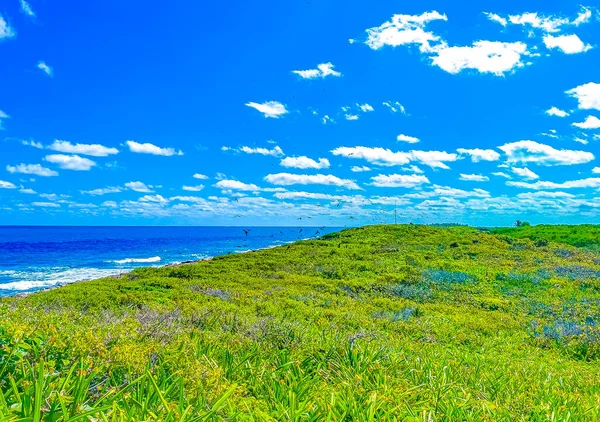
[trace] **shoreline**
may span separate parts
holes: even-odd
[[[0,301],[9,298],[24,298],[30,295],[45,292],[66,286],[67,285],[89,281],[98,280],[105,278],[117,279],[122,278],[136,270],[146,268],[176,268],[185,265],[195,264],[206,261],[210,261],[217,257],[226,256],[234,254],[246,254],[274,248],[287,245],[301,241],[312,239],[314,237],[309,237],[307,238],[299,239],[292,241],[282,243],[278,245],[270,245],[265,247],[240,251],[228,252],[224,254],[211,256],[195,260],[190,260],[178,262],[172,262],[167,264],[155,266],[144,266],[123,271],[123,270],[117,274],[108,275],[104,277],[96,278],[90,278],[82,279],[66,282],[62,282],[33,291],[29,291],[17,293],[0,297]]]

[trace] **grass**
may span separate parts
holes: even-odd
[[[496,228],[491,230],[492,233],[500,234],[515,238],[528,238],[540,242],[549,241],[556,242],[593,250],[600,251],[600,226],[594,225],[576,225],[572,226],[560,225],[537,225],[535,226],[528,225],[524,226],[511,228]]]
[[[137,270],[123,277],[82,282],[21,298],[11,298],[0,301],[0,420],[29,421],[171,421],[236,420],[245,421],[359,421],[382,420],[423,421],[520,421],[599,420],[600,412],[600,256],[593,251],[518,236],[488,233],[465,227],[435,227],[406,225],[357,228],[281,247],[176,267]]]

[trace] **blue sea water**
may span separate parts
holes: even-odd
[[[88,279],[93,279],[123,273],[143,266],[160,266],[173,263],[195,260],[231,253],[237,253],[279,245],[328,233],[339,230],[339,228],[243,227],[0,227],[0,296],[7,296],[19,293],[30,292]]]

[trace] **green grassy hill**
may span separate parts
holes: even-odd
[[[596,225],[543,225],[529,226],[506,228],[496,228],[491,230],[492,233],[501,234],[516,238],[528,238],[534,240],[546,240],[599,251],[600,249],[600,226]]]
[[[350,229],[318,239],[241,255],[231,255],[195,264],[134,271],[127,276],[78,283],[25,297],[0,301],[0,420],[188,421],[219,420],[367,421],[372,420],[465,421],[600,420],[600,255],[570,246],[490,234],[466,227],[439,228],[407,225]]]

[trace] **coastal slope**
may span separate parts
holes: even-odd
[[[409,225],[359,227],[267,250],[230,255],[186,265],[136,270],[124,276],[77,283],[24,297],[0,301],[0,420],[54,420],[278,420],[594,420],[600,418],[600,254],[551,241],[494,234],[467,227],[437,227]]]

